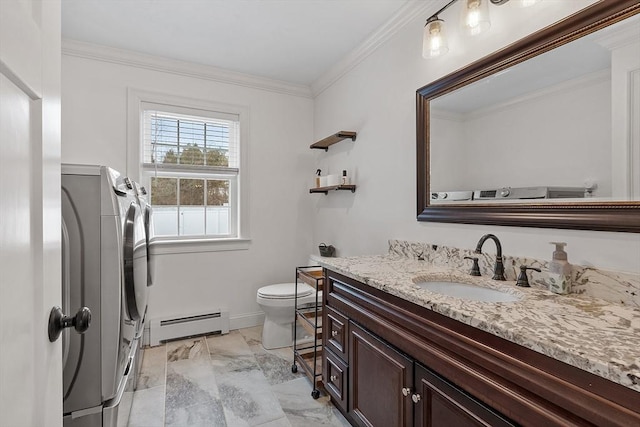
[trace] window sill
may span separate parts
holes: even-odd
[[[155,255],[194,253],[198,253],[224,251],[248,250],[252,239],[244,238],[214,239],[173,239],[157,238],[152,241],[150,248],[150,254]]]

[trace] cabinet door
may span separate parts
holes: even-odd
[[[358,425],[369,427],[401,427],[413,425],[413,405],[410,392],[406,397],[403,393],[403,388],[411,388],[413,381],[413,360],[395,350],[352,322],[349,323],[349,413]]]
[[[415,400],[417,400],[415,410],[415,425],[429,427],[506,426],[516,426],[514,424],[482,403],[478,401],[451,383],[416,362],[416,395]]]

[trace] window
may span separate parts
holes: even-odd
[[[186,108],[142,102],[142,176],[150,194],[150,202],[154,210],[154,230],[157,236],[193,238],[240,238],[240,207],[239,186],[241,171],[240,158],[240,114]]]

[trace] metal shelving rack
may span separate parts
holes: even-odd
[[[294,358],[291,368],[293,373],[298,372],[298,366],[302,367],[305,373],[311,381],[313,388],[311,395],[316,400],[320,395],[319,388],[322,384],[322,302],[318,291],[322,291],[324,282],[321,268],[316,266],[296,267],[295,315],[293,348]],[[301,281],[315,288],[315,303],[305,307],[298,307],[298,285]],[[297,334],[297,325],[301,325],[310,336],[310,340],[299,341]]]

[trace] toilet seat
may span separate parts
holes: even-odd
[[[282,283],[278,284],[270,285],[262,287],[258,291],[258,297],[266,299],[291,299],[295,298],[296,292],[296,283]],[[305,283],[297,283],[297,294],[298,298],[305,297],[310,295],[315,292],[314,288]]]

